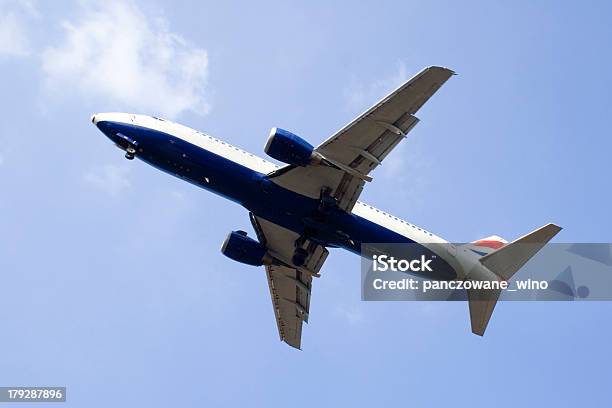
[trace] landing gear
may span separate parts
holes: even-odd
[[[319,206],[308,216],[302,219],[304,225],[304,229],[300,237],[295,240],[294,245],[295,249],[292,258],[293,265],[300,267],[306,263],[310,254],[304,247],[313,248],[309,245],[313,242],[320,245],[326,245],[320,240],[327,228],[328,218],[331,214],[338,209],[338,202],[336,198],[331,195],[331,189],[327,187],[323,187],[320,192]]]
[[[331,189],[327,187],[323,187],[320,192],[320,198],[319,203],[318,212],[323,216],[329,215],[334,209],[338,207],[338,203],[336,198],[331,195]]]
[[[132,146],[128,146],[126,150],[125,158],[129,160],[133,160],[135,156],[136,151],[134,147]]]
[[[121,149],[126,151],[125,158],[129,160],[133,160],[135,156],[138,146],[138,142],[130,137],[125,135],[121,133],[116,133],[116,136],[123,140],[118,140],[117,145]],[[139,150],[142,152],[142,149]]]
[[[292,262],[294,265],[299,267],[304,265],[309,254],[307,250],[303,248],[307,241],[306,236],[302,235],[295,240],[294,244],[295,250],[292,258]]]
[[[296,247],[294,254],[292,258],[292,262],[294,265],[299,267],[304,265],[305,261],[308,256],[308,252],[304,249],[300,247],[298,247],[297,249]]]

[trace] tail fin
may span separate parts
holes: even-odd
[[[471,243],[463,245],[471,251],[481,256],[484,256],[500,248],[509,242],[504,239],[496,235],[491,236],[474,241]]]
[[[561,227],[554,224],[548,224],[480,258],[480,263],[502,280],[508,280],[551,239],[560,231]],[[485,331],[500,294],[500,290],[471,289],[467,290],[471,323],[473,333],[482,336]]]
[[[562,229],[554,224],[550,223],[512,242],[489,254],[482,257],[479,261],[486,267],[504,280],[508,280],[532,257],[549,241]]]

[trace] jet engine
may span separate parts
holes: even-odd
[[[272,128],[269,138],[265,146],[264,150],[267,155],[284,163],[294,165],[304,166],[310,163],[313,157],[313,146],[298,136],[288,131],[278,128]]]
[[[264,245],[249,237],[245,231],[232,231],[225,240],[221,248],[222,254],[235,261],[254,266],[260,266],[269,263],[270,258]]]
[[[369,175],[361,173],[355,169],[332,158],[324,155],[320,152],[314,150],[313,146],[298,136],[288,131],[278,128],[272,128],[269,138],[265,146],[264,150],[267,155],[282,162],[287,164],[300,166],[313,165],[321,165],[330,167],[341,170],[365,181],[370,181],[373,179]]]

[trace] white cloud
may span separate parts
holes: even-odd
[[[30,54],[28,37],[24,21],[14,12],[0,12],[0,56],[3,55],[15,57],[26,56]]]
[[[185,110],[205,114],[210,107],[204,96],[208,70],[208,55],[206,50],[191,45],[185,39],[169,30],[163,17],[152,19],[141,12],[133,2],[101,1],[81,6],[79,18],[75,21],[66,21],[61,24],[65,34],[62,45],[45,49],[42,55],[43,69],[47,77],[48,87],[64,92],[67,86],[87,96],[103,98],[119,110],[134,110],[173,118]]]
[[[107,164],[87,172],[84,177],[84,181],[95,188],[113,196],[120,194],[124,190],[130,187],[130,182],[127,176],[129,169],[126,165],[118,166],[120,165]]]

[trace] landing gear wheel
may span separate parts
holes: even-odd
[[[129,160],[133,160],[135,156],[136,151],[133,146],[129,146],[126,150],[125,158]]]
[[[308,253],[305,249],[301,248],[296,248],[296,249],[292,258],[292,261],[294,265],[299,267],[300,266],[304,265],[305,262],[308,255]]]

